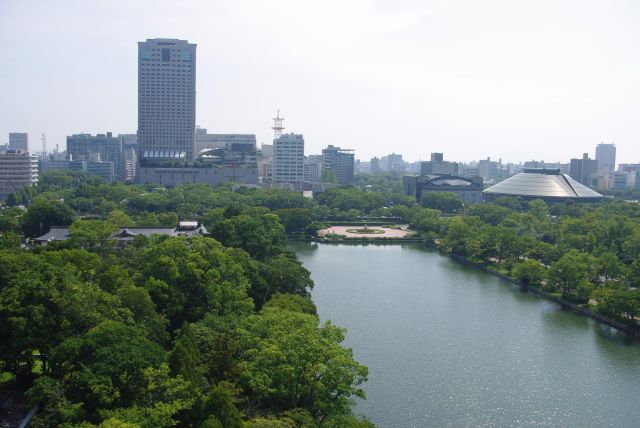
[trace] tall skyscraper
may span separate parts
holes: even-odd
[[[170,39],[147,39],[146,42],[138,42],[138,157],[142,163],[145,159],[158,160],[193,160],[195,155],[195,91],[196,69],[196,45],[184,40]]]
[[[611,173],[615,170],[615,166],[616,150],[615,144],[609,144],[601,143],[597,145],[595,158],[598,163],[598,169],[601,171]]]

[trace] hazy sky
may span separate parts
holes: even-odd
[[[408,160],[428,159],[431,151],[445,152],[445,159],[468,161],[489,156],[510,161],[530,160],[565,161],[587,150],[593,157],[597,142],[616,142],[619,162],[640,162],[640,1],[507,0],[503,1],[355,0],[290,1],[142,0],[0,0],[0,40],[3,44],[0,65],[0,143],[7,141],[9,131],[29,131],[31,148],[40,150],[39,134],[46,132],[49,147],[65,147],[65,135],[82,132],[135,132],[137,128],[137,42],[156,37],[186,39],[197,44],[197,124],[215,133],[256,133],[259,144],[272,142],[271,119],[280,108],[287,132],[304,133],[307,154],[319,152],[327,143],[355,149],[357,158],[366,160],[395,151]]]

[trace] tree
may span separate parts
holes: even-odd
[[[284,227],[287,233],[296,233],[305,232],[309,227],[313,221],[312,211],[307,208],[289,208],[285,209],[281,209],[274,212],[274,214],[278,215],[280,221]]]
[[[53,226],[68,226],[75,220],[75,212],[65,204],[57,201],[46,201],[42,199],[37,199],[28,209],[24,216],[23,223],[23,231],[26,237],[36,237],[45,233]]]
[[[218,223],[224,220],[224,209],[220,208],[214,208],[210,209],[202,220],[202,222],[206,228],[211,229]]]
[[[601,283],[603,287],[606,282],[614,280],[622,276],[625,269],[625,267],[614,252],[609,251],[603,253],[596,258],[596,267],[598,279]]]
[[[596,307],[597,312],[602,314],[609,318],[631,324],[637,324],[636,318],[640,313],[640,295],[637,289],[632,291],[613,289],[609,289],[600,292],[597,296],[599,298],[599,302]]]
[[[482,221],[491,225],[496,226],[502,222],[505,218],[515,212],[508,208],[490,203],[484,203],[482,204],[472,204],[466,211],[466,215],[479,217]]]
[[[583,253],[581,253],[576,250],[571,250],[565,254],[557,261],[551,265],[549,273],[549,283],[553,288],[560,289],[564,295],[568,295],[570,291],[574,290],[580,286],[584,286],[589,284],[589,274],[593,266],[589,257]]]
[[[322,173],[321,178],[321,182],[326,183],[333,183],[333,184],[337,183],[337,178],[335,172],[331,170],[324,170]]]
[[[70,337],[57,347],[51,358],[52,376],[66,379],[65,386],[66,396],[73,402],[81,402],[88,413],[92,414],[98,410],[129,406],[143,397],[146,392],[148,383],[146,371],[150,368],[159,368],[164,358],[164,353],[161,347],[145,338],[138,329],[115,321],[104,321],[80,337]]]
[[[187,382],[180,376],[171,377],[166,364],[162,364],[158,367],[149,367],[143,370],[143,385],[140,392],[129,406],[112,410],[102,410],[100,413],[102,417],[107,417],[111,420],[116,420],[122,423],[133,423],[135,427],[148,428],[161,428],[177,426],[184,416],[194,405],[199,396],[200,391]]]
[[[81,271],[68,263],[61,263],[62,257],[57,256],[58,264],[52,264],[45,261],[50,255],[37,256],[26,253],[20,255],[21,260],[8,266],[8,270],[2,273],[3,284],[0,288],[0,354],[3,358],[6,369],[25,379],[31,378],[31,371],[35,363],[34,350],[39,355],[43,365],[43,373],[49,373],[48,359],[54,348],[68,337],[81,334],[106,319],[121,320],[127,316],[119,307],[116,298],[102,291],[93,282],[84,282],[80,277]],[[5,258],[2,264],[11,258]]]
[[[546,268],[536,260],[529,259],[514,265],[512,272],[513,277],[517,279],[522,285],[537,287],[541,286],[547,275]]]
[[[445,247],[454,254],[459,255],[465,255],[467,248],[466,243],[468,238],[474,235],[472,228],[465,222],[463,218],[455,217],[448,221],[447,226],[447,230],[444,242]]]
[[[156,237],[137,254],[133,254],[127,262],[131,269],[135,271],[134,280],[137,285],[147,289],[160,314],[168,319],[172,330],[179,328],[185,322],[195,322],[212,313],[222,316],[244,316],[252,311],[254,305],[246,293],[249,285],[240,264],[227,254],[221,244],[213,239],[200,237],[186,238],[170,238]]]
[[[133,220],[123,211],[120,209],[115,209],[109,213],[107,220],[112,224],[118,227],[124,227],[133,226],[134,224]]]
[[[353,397],[364,397],[364,391],[358,387],[367,378],[367,369],[353,360],[351,351],[343,348],[339,345],[344,339],[344,331],[328,323],[319,326],[318,318],[312,315],[270,308],[265,310],[259,315],[249,317],[245,328],[253,338],[249,343],[254,343],[243,353],[240,365],[242,375],[241,384],[248,397],[247,409],[248,415],[252,416],[259,403],[278,413],[298,408],[307,409],[317,421],[332,417],[350,414]]]
[[[286,238],[283,226],[281,225],[277,216],[272,214],[266,214],[253,217],[243,214],[225,220],[216,224],[211,231],[212,236],[226,246],[241,248],[248,252],[252,257],[261,260],[274,256],[281,252],[286,242]]]
[[[296,294],[304,296],[308,296],[313,286],[313,282],[310,277],[310,273],[294,255],[286,252],[266,261],[262,266],[261,272],[269,287],[269,299],[273,293],[283,293]]]
[[[440,231],[442,227],[441,214],[439,210],[415,207],[418,209],[410,214],[410,225],[415,229],[424,232],[432,232],[436,233]]]
[[[627,282],[630,287],[640,288],[640,258],[634,260],[630,267],[626,270],[626,276]]]
[[[430,192],[424,195],[423,195],[421,203],[426,208],[436,209],[446,213],[453,213],[461,211],[463,207],[463,201],[457,194],[449,192]]]
[[[104,252],[110,249],[116,241],[111,240],[112,234],[116,232],[119,228],[114,224],[108,221],[92,220],[77,220],[69,227],[70,235],[70,242],[89,251],[100,252]]]
[[[2,232],[0,235],[0,250],[5,250],[18,249],[20,246],[20,236],[13,232]]]
[[[198,347],[197,341],[191,325],[185,322],[180,330],[173,349],[169,355],[169,362],[173,375],[180,375],[195,388],[202,388],[205,384],[205,373],[203,363],[203,358]]]
[[[542,222],[547,220],[550,214],[549,209],[547,205],[544,201],[539,199],[536,199],[531,201],[527,204],[528,212],[534,216],[538,222]]]
[[[288,294],[276,293],[271,298],[263,307],[266,309],[269,308],[275,308],[314,315],[317,315],[317,309],[314,303],[309,297],[293,294]]]
[[[13,207],[0,210],[0,232],[12,232],[18,234],[22,232],[21,224],[24,213],[24,209]]]

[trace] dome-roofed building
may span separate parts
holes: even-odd
[[[446,174],[429,174],[425,175],[407,175],[403,176],[403,188],[405,195],[415,197],[418,202],[421,202],[424,195],[434,192],[445,192],[454,193],[460,197],[465,204],[472,203],[482,202],[483,179],[480,177],[463,177]]]
[[[567,175],[561,174],[559,169],[524,169],[524,172],[515,175],[486,189],[484,193],[485,200],[490,201],[500,196],[519,197],[525,199],[541,199],[549,202],[568,201],[568,200],[580,202],[594,202],[602,200],[604,196],[584,185],[574,180]]]

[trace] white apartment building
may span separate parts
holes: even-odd
[[[284,134],[274,139],[273,150],[272,183],[279,183],[288,184],[295,188],[300,187],[304,179],[304,139],[302,134],[291,134]]]
[[[8,150],[4,153],[0,153],[0,199],[4,200],[12,193],[32,184],[38,183],[38,161],[36,155],[31,155],[27,152],[18,150]]]

